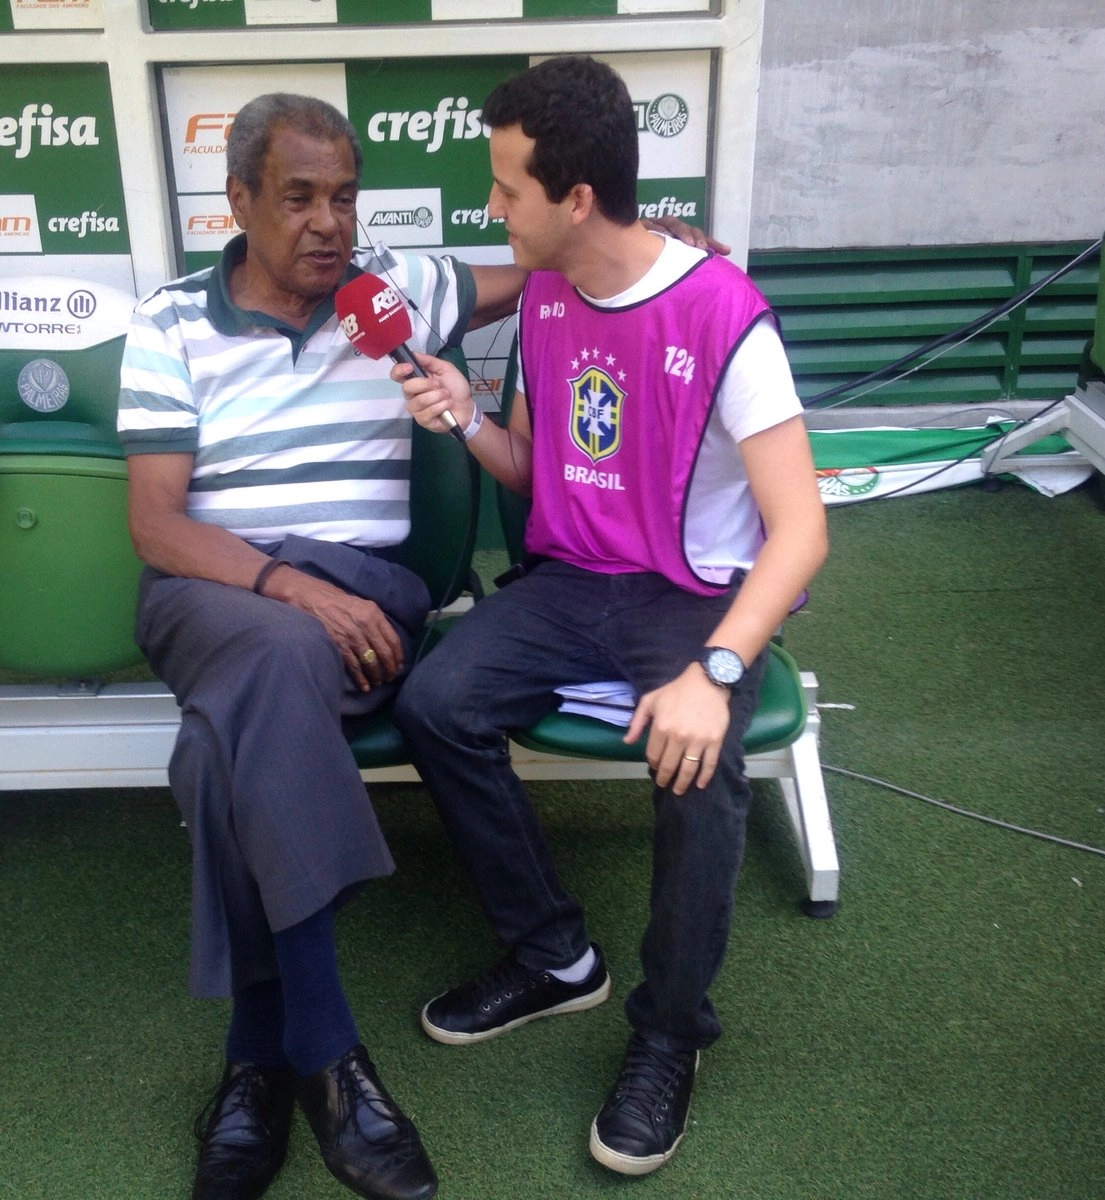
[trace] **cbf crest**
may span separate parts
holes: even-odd
[[[622,406],[627,394],[606,371],[596,366],[590,366],[570,382],[573,397],[571,435],[573,443],[595,463],[615,454],[621,446]]]

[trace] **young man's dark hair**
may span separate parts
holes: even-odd
[[[632,101],[623,79],[610,67],[587,56],[561,56],[544,61],[522,75],[500,85],[487,97],[482,114],[484,123],[494,129],[519,124],[524,134],[536,142],[528,172],[542,184],[550,201],[560,203],[576,184],[589,183],[602,214],[619,225],[629,225],[638,219],[636,187],[639,157],[636,121]]]

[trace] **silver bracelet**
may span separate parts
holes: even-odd
[[[466,442],[470,441],[481,428],[483,421],[483,413],[479,405],[474,402],[474,413],[468,425],[463,429],[462,434],[463,440]]]

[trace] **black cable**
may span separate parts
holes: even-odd
[[[1105,857],[1105,849],[1074,841],[988,816],[900,786],[879,778],[829,764],[822,763],[823,771],[836,774],[882,788],[913,799],[917,799],[958,815],[968,817],[1006,830],[1020,833],[1066,847]]]
[[[1054,271],[1034,286],[1002,303],[960,328],[938,337],[892,362],[852,381],[834,386],[803,402],[805,408],[817,405],[844,393],[882,379],[919,358],[958,339],[965,341],[997,319],[1028,301],[1052,283],[1101,251],[1103,239],[1101,237],[1073,259]]]

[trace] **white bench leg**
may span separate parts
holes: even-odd
[[[810,916],[830,916],[835,911],[839,896],[839,863],[820,763],[816,733],[809,728],[786,751],[791,767],[790,777],[780,777],[779,782],[806,874],[809,896],[803,907]]]

